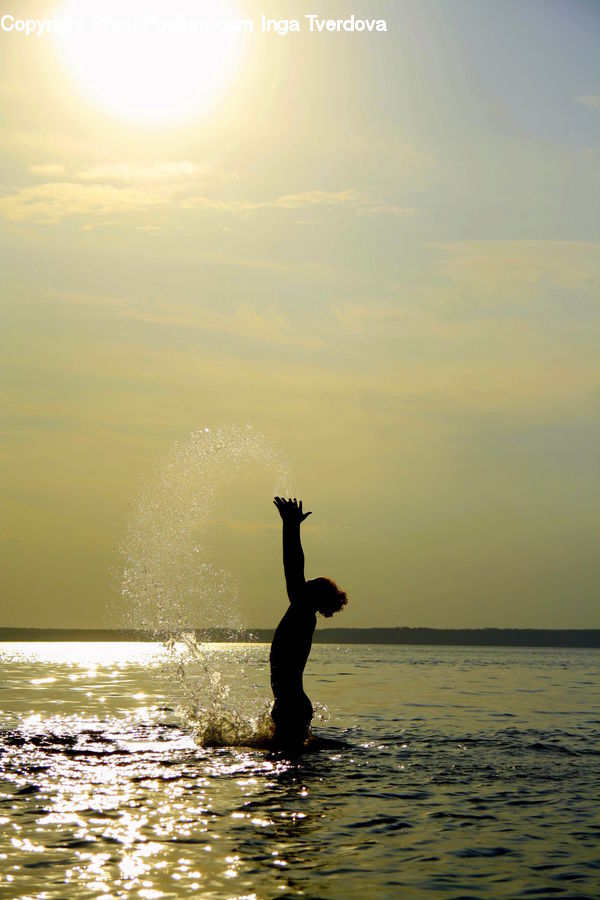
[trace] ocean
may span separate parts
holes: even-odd
[[[0,896],[10,898],[270,898],[497,898],[544,897],[597,898],[600,893],[598,786],[600,782],[598,652],[594,650],[315,644],[307,668],[304,685],[319,713],[314,732],[343,744],[290,759],[244,743],[263,728],[268,707],[268,644],[210,644],[189,661],[183,648],[149,643],[7,643],[0,644],[1,685]]]

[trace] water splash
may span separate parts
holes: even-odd
[[[249,682],[247,678],[247,663],[251,660],[250,645],[232,645],[228,668],[235,667],[236,678],[225,668],[222,647],[199,642],[192,633],[182,636],[187,652],[185,660],[180,659],[178,671],[182,695],[181,709],[185,722],[193,728],[197,743],[204,747],[247,746],[268,746],[274,730],[270,714],[272,699],[265,695],[265,685]]]
[[[260,469],[273,475],[272,494],[289,492],[289,470],[282,457],[265,436],[249,427],[199,428],[185,443],[175,443],[168,455],[157,467],[138,500],[128,525],[123,549],[125,560],[121,593],[132,625],[158,634],[165,631],[173,637],[192,628],[224,628],[233,632],[243,628],[239,613],[239,586],[229,570],[216,564],[211,544],[222,496],[228,485],[244,473],[249,480]]]
[[[244,645],[230,644],[235,664],[231,673],[223,672],[223,653],[213,653],[214,644],[199,642],[193,629],[223,628],[229,638],[248,627],[241,614],[240,586],[230,570],[217,564],[211,543],[226,489],[241,478],[248,483],[258,471],[273,478],[271,493],[289,495],[290,472],[281,455],[263,434],[247,426],[196,429],[185,443],[176,443],[164,461],[158,465],[137,502],[123,544],[124,566],[121,594],[132,626],[152,632],[169,647],[169,666],[174,690],[185,720],[192,725],[202,746],[264,745],[272,735],[267,677],[263,685],[247,683],[244,679]]]

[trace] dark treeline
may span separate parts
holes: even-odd
[[[600,647],[600,629],[536,629],[494,628],[445,629],[418,627],[398,627],[363,629],[338,628],[324,629],[315,633],[315,642],[321,642],[419,645],[474,646],[573,647],[591,648]]]
[[[498,628],[444,629],[413,627],[398,627],[394,628],[325,628],[315,631],[314,643],[455,646],[567,647],[593,648],[600,647],[600,629],[556,629]],[[158,641],[165,640],[172,635],[136,629],[80,629],[0,628],[0,641]],[[220,642],[270,642],[273,636],[273,629],[258,629],[242,631],[234,631],[225,628],[193,629],[197,640]]]

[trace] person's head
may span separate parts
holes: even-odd
[[[326,617],[331,617],[334,613],[339,611],[347,604],[348,600],[346,593],[338,588],[338,587],[331,579],[324,577],[318,577],[306,581],[306,589],[308,593],[309,600],[315,611]]]

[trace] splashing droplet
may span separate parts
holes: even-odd
[[[274,475],[272,493],[289,495],[289,470],[282,457],[264,435],[249,427],[198,428],[185,443],[176,443],[165,459],[158,464],[137,502],[128,525],[123,547],[124,565],[121,594],[127,608],[130,625],[153,633],[170,647],[172,679],[185,720],[196,729],[197,739],[203,746],[264,744],[273,732],[269,713],[272,700],[265,696],[269,686],[247,685],[239,673],[244,656],[243,645],[233,645],[238,663],[235,691],[220,670],[222,659],[211,644],[198,641],[196,629],[220,629],[220,639],[233,638],[246,628],[240,612],[239,585],[229,570],[217,564],[210,545],[226,487],[245,472],[250,477],[257,467]]]

